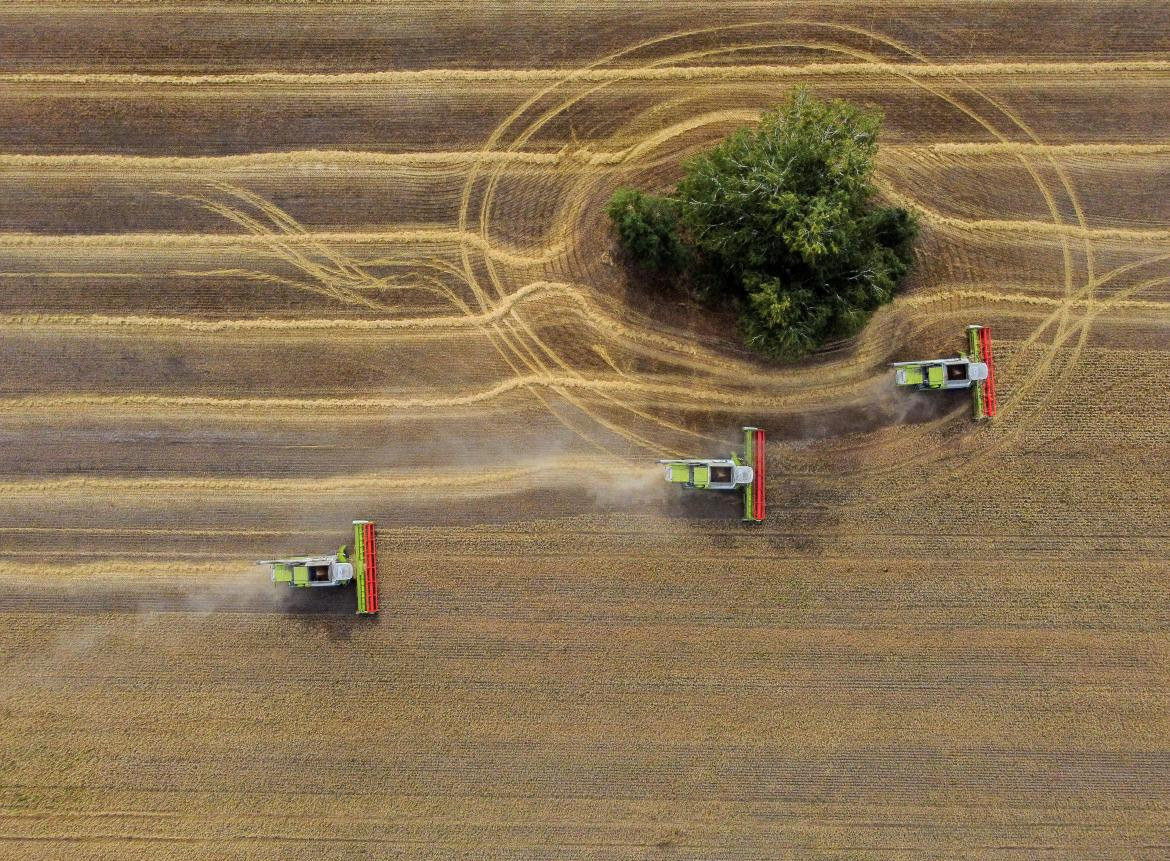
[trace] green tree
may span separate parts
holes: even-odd
[[[673,270],[682,264],[684,253],[679,234],[679,208],[673,199],[646,194],[633,188],[624,187],[618,189],[609,201],[607,212],[615,225],[623,247],[634,263],[653,271]]]
[[[904,209],[874,206],[876,191],[872,181],[881,115],[841,101],[822,101],[799,88],[778,109],[765,113],[756,128],[741,128],[714,148],[689,160],[673,194],[662,198],[620,188],[608,207],[629,257],[648,269],[674,273],[701,299],[713,305],[737,310],[747,345],[761,354],[784,361],[803,357],[828,341],[857,334],[878,306],[891,300],[909,269],[917,223]]]

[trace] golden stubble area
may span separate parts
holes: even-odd
[[[297,3],[12,3],[0,9],[0,857],[22,858],[975,859],[1162,858],[1170,851],[1170,457],[1170,129],[1170,23],[1158,2],[914,3],[455,4]],[[878,187],[922,219],[918,265],[905,293],[856,340],[796,368],[768,367],[740,350],[732,322],[636,283],[621,265],[601,208],[616,186],[669,187],[684,160],[800,85],[885,110]],[[356,619],[351,594],[305,595],[275,588],[254,559],[337,547],[355,516],[379,522],[382,614]],[[680,497],[662,483],[656,457],[726,455],[742,423],[769,429],[769,520],[741,525],[734,497]],[[993,327],[1000,385],[998,420],[975,426],[967,398],[895,391],[887,362],[956,353],[968,322]]]

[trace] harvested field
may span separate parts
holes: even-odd
[[[1170,851],[1170,10],[1155,0],[581,3],[121,2],[0,4],[0,858],[982,859],[1161,859]],[[877,182],[884,195],[922,215],[917,267],[906,292],[855,340],[797,367],[770,367],[740,350],[732,323],[635,283],[620,264],[602,207],[616,186],[668,187],[685,159],[801,85],[886,111]],[[352,594],[307,597],[274,588],[254,559],[337,546],[355,516],[379,522],[382,615],[354,618]],[[742,423],[769,429],[769,520],[741,525],[733,497],[683,498],[662,485],[656,457],[724,454]],[[1000,385],[998,420],[973,424],[968,398],[895,392],[887,362],[955,353],[971,321],[994,328]]]

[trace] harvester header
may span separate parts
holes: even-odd
[[[967,330],[969,351],[950,358],[900,362],[895,363],[895,383],[900,386],[911,386],[921,390],[939,390],[968,388],[972,390],[974,417],[979,420],[997,415],[996,379],[990,328],[982,325],[968,325]]]
[[[352,562],[348,557],[345,546],[340,547],[337,553],[332,555],[300,556],[281,559],[263,560],[257,564],[270,566],[273,583],[284,583],[294,588],[322,588],[355,585],[357,596],[357,614],[370,615],[378,613],[377,556],[375,526],[373,522],[365,520],[354,520],[354,540]]]
[[[762,522],[766,515],[765,464],[765,431],[755,427],[743,427],[744,439],[743,456],[734,451],[728,459],[695,459],[661,460],[657,462],[665,465],[666,482],[697,490],[739,490],[743,492],[744,510],[743,521]]]
[[[357,614],[377,614],[379,607],[379,598],[377,578],[377,558],[375,525],[372,521],[359,520],[353,522],[354,532],[354,553],[356,570]]]

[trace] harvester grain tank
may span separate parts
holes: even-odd
[[[355,520],[352,562],[343,545],[335,555],[300,556],[281,559],[263,560],[257,564],[270,566],[273,583],[284,583],[294,588],[327,588],[354,585],[357,591],[357,614],[376,614],[378,610],[377,557],[375,527],[373,521]]]
[[[659,460],[665,467],[666,482],[695,490],[742,491],[744,504],[743,521],[762,522],[765,518],[766,499],[765,484],[765,431],[755,427],[743,427],[744,447],[742,456],[734,451],[728,459],[691,459]]]
[[[967,328],[969,351],[950,358],[893,363],[896,385],[909,386],[922,390],[972,389],[974,416],[977,420],[995,416],[997,412],[996,383],[990,327],[970,324]]]

